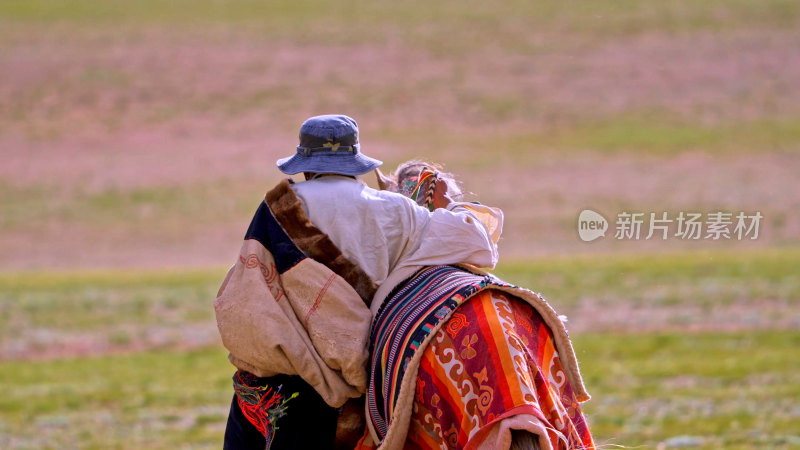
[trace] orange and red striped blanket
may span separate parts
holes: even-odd
[[[591,435],[578,402],[588,399],[577,369],[577,362],[563,326],[554,311],[537,294],[508,284],[490,275],[477,275],[456,267],[435,266],[424,269],[389,296],[373,322],[370,383],[367,396],[368,424],[372,432],[362,440],[362,448],[375,448],[378,441],[386,448],[508,448],[510,429],[525,429],[540,436],[541,448],[566,449],[594,448]]]

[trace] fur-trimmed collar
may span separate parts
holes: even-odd
[[[364,301],[369,306],[377,289],[376,285],[358,265],[347,259],[329,237],[310,222],[305,213],[301,203],[291,186],[291,180],[285,179],[266,194],[265,199],[270,209],[284,230],[301,251],[316,261],[326,266],[350,284]]]

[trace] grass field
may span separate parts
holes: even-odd
[[[230,371],[214,323],[211,301],[262,194],[282,177],[273,161],[294,151],[298,124],[313,113],[344,112],[359,120],[364,153],[384,160],[387,169],[416,156],[440,162],[462,179],[467,197],[502,208],[506,214],[498,275],[541,293],[566,316],[592,400],[585,407],[597,441],[605,448],[800,448],[797,349],[800,339],[800,36],[800,2],[789,0],[683,0],[467,1],[181,0],[7,0],[0,2],[0,390],[0,448],[219,448],[231,392]],[[618,212],[762,212],[764,219],[758,240],[578,240],[577,213],[587,207],[613,219]]]
[[[641,334],[587,333],[575,337],[583,374],[593,398],[585,407],[597,443],[607,448],[654,448],[660,443],[697,442],[697,448],[796,448],[800,443],[796,427],[798,415],[796,399],[800,393],[797,360],[789,357],[800,343],[800,332],[752,330],[739,332],[674,334],[656,333]],[[0,362],[0,385],[6,393],[0,401],[2,415],[0,444],[5,448],[189,448],[219,448],[232,392],[230,381],[232,371],[221,349],[182,352],[162,350],[123,355],[36,362]]]
[[[475,2],[363,2],[211,0],[159,2],[34,0],[0,3],[0,264],[4,267],[202,267],[227,262],[261,194],[280,178],[273,161],[294,151],[297,125],[310,114],[343,111],[359,120],[364,151],[385,161],[388,168],[415,156],[436,160],[461,177],[471,196],[509,211],[501,251],[512,258],[561,254],[656,251],[676,246],[684,250],[779,246],[800,244],[800,182],[795,175],[800,169],[800,7],[793,1],[645,1],[509,2],[499,6]],[[611,216],[625,209],[649,211],[761,211],[767,220],[757,242],[627,243],[607,239],[588,246],[577,240],[571,224],[586,206]],[[332,33],[325,24],[347,21],[347,32]]]
[[[800,275],[797,271],[800,251],[688,252],[657,256],[588,257],[508,263],[496,272],[505,279],[542,292],[559,312],[567,315],[582,371],[593,399],[585,407],[598,443],[636,448],[694,442],[700,448],[791,448],[800,444],[795,425],[800,417],[795,400],[800,392],[800,363],[793,356],[800,341]],[[154,270],[38,273],[20,272],[0,275],[0,388],[6,393],[0,401],[0,447],[28,447],[128,448],[219,447],[230,395],[232,370],[216,335],[211,304],[224,268],[198,271]]]

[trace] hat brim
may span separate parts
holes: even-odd
[[[326,173],[348,175],[353,176],[362,175],[375,169],[382,165],[383,161],[368,157],[360,153],[353,154],[331,155],[322,155],[306,156],[298,153],[290,157],[279,159],[276,163],[279,170],[286,174],[292,175],[303,172]]]

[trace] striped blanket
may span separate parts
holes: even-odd
[[[475,274],[453,266],[432,266],[419,272],[388,297],[373,321],[370,376],[367,398],[367,421],[373,436],[364,440],[361,448],[370,448],[369,442],[382,441],[383,448],[470,448],[483,443],[504,441],[502,430],[494,425],[513,416],[531,417],[538,427],[535,431],[552,444],[550,448],[593,448],[592,439],[577,403],[588,399],[578,372],[574,353],[561,323],[554,311],[537,295],[504,282],[489,274]]]

